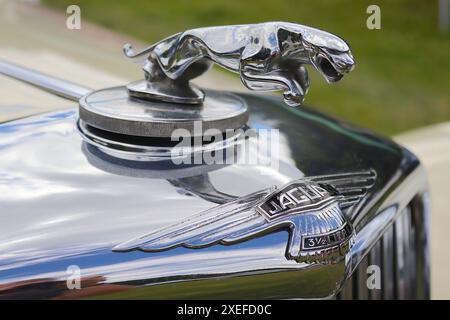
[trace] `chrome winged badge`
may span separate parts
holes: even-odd
[[[361,172],[310,177],[297,180],[279,189],[270,189],[257,192],[222,205],[217,206],[193,216],[179,223],[160,230],[120,244],[113,248],[115,252],[137,250],[152,252],[166,250],[181,246],[188,248],[201,248],[218,244],[234,244],[278,230],[287,230],[290,235],[285,258],[299,262],[308,262],[332,263],[339,261],[348,251],[352,245],[354,232],[351,223],[344,214],[345,210],[359,202],[374,184],[376,175],[374,171],[365,171]]]

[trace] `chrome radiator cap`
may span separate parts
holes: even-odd
[[[115,87],[96,91],[87,95],[80,100],[79,118],[89,125],[99,129],[121,134],[144,137],[151,137],[170,138],[174,131],[178,129],[186,130],[191,135],[195,134],[195,123],[201,123],[203,130],[213,129],[221,132],[241,128],[247,123],[248,117],[247,106],[244,101],[231,93],[224,93],[213,91],[205,98],[203,104],[194,106],[158,101],[146,101],[129,96],[125,87]]]

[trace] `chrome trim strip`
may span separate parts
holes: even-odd
[[[416,255],[416,262],[415,266],[416,270],[416,290],[418,299],[430,299],[430,247],[429,249],[430,241],[429,237],[430,233],[430,213],[429,194],[427,193],[415,198],[412,203],[412,218],[416,227],[414,243]]]
[[[396,279],[396,299],[404,300],[407,299],[408,289],[408,281],[407,277],[408,267],[406,260],[407,252],[405,252],[406,248],[406,242],[409,234],[405,233],[406,225],[406,216],[410,213],[407,208],[404,213],[396,220],[394,232],[396,241],[395,253],[396,261],[396,267],[395,271]]]
[[[60,79],[23,67],[1,60],[0,61],[0,74],[8,76],[35,86],[48,92],[73,101],[78,101],[79,99],[92,91],[92,89],[72,83],[68,81]]]
[[[390,226],[383,236],[382,241],[382,257],[383,255],[382,264],[383,268],[382,271],[382,275],[383,283],[382,281],[383,295],[383,300],[391,300],[395,298],[395,281],[394,250],[394,230],[393,226]]]
[[[383,268],[381,257],[382,253],[381,248],[381,241],[378,241],[372,249],[369,256],[369,266],[372,265],[378,266],[381,268]],[[375,288],[370,289],[369,292],[369,296],[370,300],[381,300],[382,296],[382,290],[383,286],[379,289]],[[366,276],[367,278],[367,273]]]
[[[356,287],[354,283],[354,289],[355,291],[353,299],[362,300],[368,300],[369,296],[369,292],[367,286],[367,272],[366,272],[369,265],[369,260],[368,262],[369,257],[366,255],[360,262],[359,267],[357,268],[355,272],[356,280]]]

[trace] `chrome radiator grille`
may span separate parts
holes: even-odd
[[[429,269],[427,255],[427,245],[426,230],[427,226],[425,209],[421,198],[417,197],[401,213],[393,224],[388,229],[359,264],[351,276],[347,280],[341,291],[337,296],[338,299],[429,299]],[[367,272],[370,265],[380,266],[381,284],[381,289],[368,289],[367,280],[372,273]]]

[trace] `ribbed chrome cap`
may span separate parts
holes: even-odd
[[[199,121],[203,132],[209,129],[216,129],[223,132],[240,128],[244,126],[248,119],[247,103],[236,95],[226,92],[208,91],[202,104],[196,105],[191,105],[158,101],[152,101],[134,98],[128,94],[126,87],[121,86],[94,91],[81,99],[79,111],[80,117],[85,123],[98,129],[120,134],[145,137],[169,138],[175,129],[184,129],[194,136],[194,124]]]

